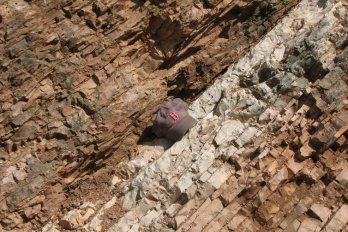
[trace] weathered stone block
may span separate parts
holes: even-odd
[[[244,129],[244,125],[239,121],[235,120],[228,120],[223,123],[222,126],[214,139],[217,145],[220,145],[226,142],[229,142],[234,140],[242,133]]]
[[[257,134],[258,130],[257,128],[253,127],[249,127],[237,138],[236,143],[239,147],[241,147],[249,143],[253,140],[253,137]]]
[[[326,232],[330,232],[339,231],[348,223],[348,206],[347,204],[343,204],[340,208],[335,214],[334,216],[326,226],[325,229]]]
[[[328,208],[322,205],[316,203],[311,206],[310,211],[313,215],[314,216],[318,219],[325,223],[326,221],[329,217],[331,213],[331,210]]]
[[[340,174],[336,177],[336,180],[346,188],[348,188],[348,167],[346,167],[346,168],[342,170]]]

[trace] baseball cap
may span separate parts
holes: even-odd
[[[164,104],[160,109],[154,119],[152,130],[158,137],[165,137],[172,140],[177,141],[181,139],[189,129],[193,127],[197,122],[194,118],[189,115],[187,111],[188,110],[188,106],[186,102],[179,98],[174,99],[169,101]]]

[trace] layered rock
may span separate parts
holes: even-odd
[[[335,231],[347,229],[347,193],[347,78],[346,3],[338,1],[302,1],[287,17],[280,21],[298,1],[131,1],[120,2],[106,1],[16,1],[4,1],[0,8],[0,48],[5,52],[0,55],[1,79],[0,83],[1,191],[1,229],[21,231],[35,229],[46,231],[75,230],[98,231],[197,231],[262,230],[311,231],[320,230]],[[200,121],[183,140],[174,144],[163,139],[148,142],[151,138],[146,132],[141,135],[157,108],[169,96],[179,96],[192,103],[190,112]],[[218,76],[217,81],[207,89]]]
[[[0,91],[1,113],[0,117],[1,159],[1,226],[6,230],[40,228],[52,218],[61,217],[62,213],[78,206],[81,201],[92,199],[96,211],[114,197],[109,185],[114,175],[119,169],[114,170],[120,161],[129,159],[137,154],[136,143],[159,105],[170,96],[180,96],[190,102],[232,63],[245,54],[253,44],[257,43],[298,1],[204,1],[200,2],[184,1],[100,1],[4,0],[0,7],[0,67]],[[100,196],[99,191],[105,192]],[[102,203],[96,204],[99,199]]]
[[[294,231],[338,231],[347,229],[348,217],[346,199],[347,140],[348,90],[345,63],[340,61],[339,57],[346,53],[346,10],[340,1],[327,2],[323,5],[321,1],[303,1],[292,12],[243,58],[220,78],[191,105],[191,113],[200,121],[182,140],[176,143],[150,164],[146,166],[131,180],[124,184],[123,208],[128,211],[109,231]]]

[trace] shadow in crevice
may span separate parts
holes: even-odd
[[[327,0],[319,0],[317,4],[319,8],[320,8],[324,9],[325,8],[327,4]]]
[[[143,6],[146,1],[147,0],[130,0],[137,5],[142,6]]]
[[[243,23],[255,17],[262,12],[256,12],[259,14],[255,14],[255,13],[260,5],[260,2],[254,2],[245,6],[241,7],[237,5],[231,8],[227,13],[220,17],[214,15],[215,18],[208,18],[206,20],[207,22],[211,19],[210,23],[205,23],[204,23],[202,27],[197,29],[195,33],[193,34],[187,39],[178,44],[175,49],[174,55],[164,61],[160,67],[160,69],[169,69],[178,63],[182,61],[195,54],[202,49],[200,46],[195,47],[191,47],[181,54],[178,54],[182,51],[193,41],[201,35],[205,36],[207,32],[204,32],[209,28],[213,28],[218,27],[221,23],[226,22],[226,28],[231,28],[239,23]],[[225,28],[224,28],[222,33],[228,34]],[[221,35],[220,37],[229,37],[225,36]]]
[[[152,125],[151,125],[149,126],[148,126],[144,129],[137,142],[137,144],[143,144],[151,142],[157,138],[155,134],[152,131]]]
[[[165,150],[166,150],[171,147],[174,143],[174,141],[172,141],[166,138],[158,138],[152,131],[152,125],[148,126],[143,130],[143,132],[140,136],[138,142],[137,140],[137,145],[156,146],[161,147]]]

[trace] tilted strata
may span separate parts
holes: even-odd
[[[131,75],[133,79],[151,72],[161,63],[142,53],[144,44],[139,44],[140,31],[118,31],[114,23],[122,28],[133,28],[143,17],[133,20],[108,21],[103,4],[93,8],[103,25],[97,25],[97,19],[90,13],[92,5],[81,6],[79,1],[62,9],[64,15],[50,15],[48,19],[57,20],[79,35],[77,40],[70,34],[48,37],[44,44],[54,51],[62,44],[63,51],[47,58],[50,62],[63,65],[53,72],[59,76],[55,85],[48,77],[40,83],[40,100],[50,105],[52,85],[55,91],[54,99],[69,100],[72,106],[48,107],[48,112],[35,111],[38,107],[26,106],[24,102],[38,97],[35,92],[28,91],[19,84],[29,78],[22,73],[10,78],[19,101],[6,114],[20,115],[7,123],[15,128],[1,126],[0,131],[7,140],[16,132],[20,141],[6,142],[6,148],[20,155],[21,146],[27,146],[26,141],[33,139],[28,131],[37,131],[37,124],[47,129],[48,137],[41,139],[48,144],[25,157],[25,161],[7,169],[2,180],[20,183],[5,199],[11,210],[6,209],[1,198],[2,224],[11,229],[24,222],[22,218],[46,222],[52,216],[51,222],[44,226],[43,231],[59,231],[59,228],[92,231],[100,231],[106,228],[103,224],[109,209],[120,199],[125,212],[108,231],[257,231],[310,231],[323,230],[330,231],[347,230],[347,112],[347,33],[345,1],[314,1],[303,1],[242,59],[234,65],[191,105],[191,113],[200,121],[184,139],[163,152],[163,148],[149,146],[125,167],[135,176],[124,182],[115,180],[122,193],[114,196],[98,209],[95,202],[84,202],[63,215],[53,217],[59,201],[66,200],[62,188],[73,189],[81,182],[91,183],[86,178],[69,185],[70,175],[80,163],[80,157],[97,153],[101,156],[114,153],[120,140],[124,144],[130,141],[120,139],[119,135],[130,133],[134,121],[146,122],[152,112],[143,112],[144,108],[159,104],[161,100],[151,105],[151,95],[145,93],[145,89],[155,92],[165,87],[153,80],[118,83],[125,92],[120,95],[130,101],[126,105],[121,97],[113,103],[113,81],[128,80],[115,77]],[[208,72],[214,69],[212,76],[222,71],[223,67],[215,67],[210,57],[237,54],[238,43],[234,40],[225,41],[226,33],[239,32],[227,25],[223,30],[217,30],[217,43],[207,43],[218,51],[202,55],[195,65],[176,73],[178,66],[167,72],[169,93],[184,94],[207,85],[194,86],[198,79],[192,78],[189,91],[179,82],[192,72]],[[92,27],[105,28],[105,37],[118,38],[121,53],[106,41],[106,49],[97,50],[101,41],[88,40]],[[52,167],[60,155],[67,164],[61,171],[67,185],[56,184],[45,189],[46,180],[50,180]],[[20,47],[35,40],[32,34],[23,42],[19,36],[7,52],[14,60],[33,55],[29,51],[23,52]],[[65,78],[75,71],[63,70],[66,66],[79,69],[84,66],[86,59],[91,67],[81,71],[72,84],[72,93],[65,89]],[[114,113],[122,108],[127,123],[117,124],[105,108],[112,108]],[[75,147],[74,132],[81,143],[76,152],[59,152],[59,146],[68,149]],[[108,119],[98,128],[98,136],[90,135],[84,132],[93,132],[101,114]],[[165,35],[161,35],[154,49],[167,47]],[[191,52],[183,49],[172,62],[185,58]],[[143,83],[144,96],[150,96],[142,100],[135,83]],[[75,26],[80,16],[90,26],[81,28]],[[207,38],[194,38],[191,43],[203,46]],[[260,28],[250,28],[248,34],[261,30],[268,23],[267,18]],[[122,65],[122,61],[132,53],[136,59]],[[92,74],[94,79],[84,76],[95,67],[101,70]],[[43,65],[38,70],[48,76],[50,68]],[[23,194],[27,196],[38,195],[23,205]],[[139,12],[134,1],[130,1],[132,13]],[[20,214],[5,214],[18,206]],[[165,71],[159,70],[150,78],[164,75]],[[154,64],[141,70],[136,68],[141,64]],[[106,94],[96,102],[98,90]],[[159,145],[170,146],[168,141],[158,140]],[[112,102],[111,106],[99,108],[91,103],[107,105]],[[38,116],[48,115],[47,125]],[[219,46],[220,42],[234,44],[229,47]],[[203,71],[199,65],[202,61],[207,62]],[[197,28],[209,31],[215,23],[205,28]],[[53,12],[54,4],[47,0],[49,6]],[[212,10],[206,17],[216,17]],[[29,61],[27,71],[34,69]],[[30,188],[21,184],[24,178]],[[82,58],[70,54],[75,54],[82,53]],[[128,18],[122,10],[119,15]],[[67,120],[64,124],[52,122]],[[10,67],[6,60],[2,65]],[[104,161],[96,159],[98,165]],[[138,101],[144,104],[130,104]],[[61,54],[68,56],[62,60]],[[36,121],[26,121],[34,117]],[[234,59],[225,59],[227,63]],[[221,15],[225,13],[222,6]]]
[[[129,211],[108,231],[279,231],[332,231],[347,230],[348,223],[347,184],[348,179],[347,148],[348,114],[347,38],[346,5],[339,1],[305,1],[301,3],[237,64],[233,66],[191,105],[190,111],[200,121],[185,137],[163,153],[153,162],[145,167],[131,180],[123,184],[123,208]]]
[[[201,1],[179,0],[162,1],[70,0],[1,0],[0,8],[0,230],[38,230],[50,221],[61,218],[71,209],[82,207],[89,212],[84,216],[86,220],[106,202],[112,201],[116,190],[108,187],[119,170],[117,166],[121,161],[131,159],[136,155],[138,140],[156,110],[168,97],[179,95],[190,103],[199,94],[232,63],[237,61],[275,25],[300,0],[227,0]],[[79,206],[86,201],[93,203]]]

